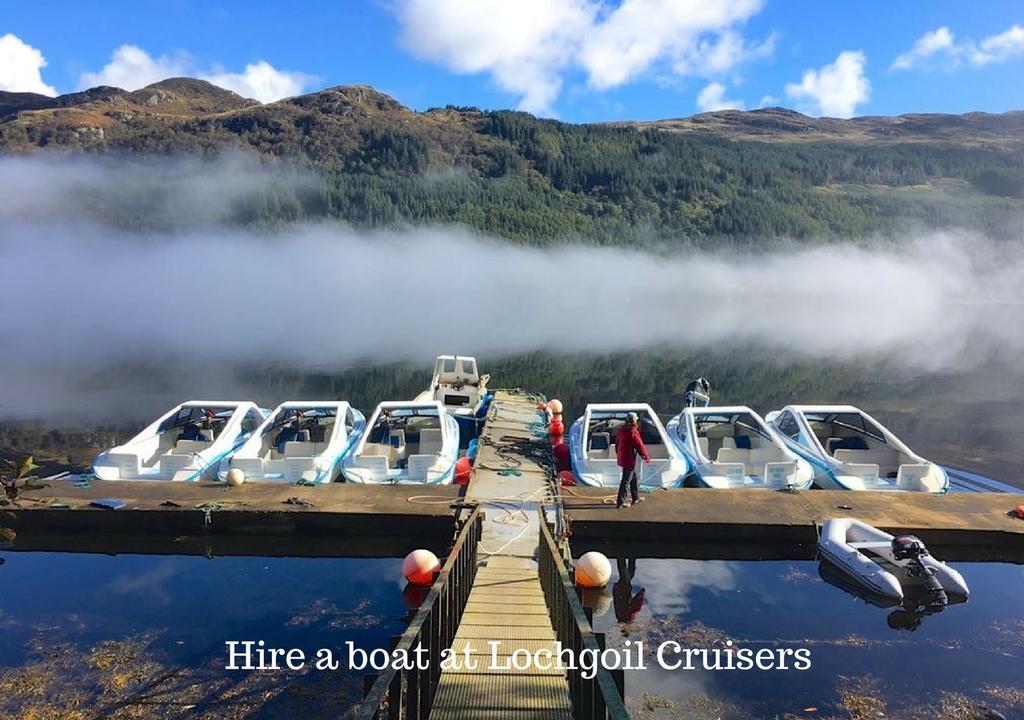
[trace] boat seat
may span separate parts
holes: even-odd
[[[184,429],[178,439],[188,441],[212,442],[213,436],[212,430],[208,429],[200,428],[194,425],[187,425]]]
[[[718,450],[716,462],[721,463],[735,463],[742,464],[749,468],[751,451],[741,449],[724,447]]]
[[[387,467],[391,467],[395,465],[396,453],[395,449],[387,445],[376,443],[366,443],[360,456],[365,457],[382,457]]]
[[[289,441],[284,444],[284,450],[283,454],[285,458],[306,457],[314,457],[317,453],[316,448],[316,444],[312,442],[296,441]]]
[[[285,455],[285,445],[290,442],[309,442],[309,430],[297,430],[291,427],[284,427],[277,435],[275,439],[275,443],[278,453]]]
[[[396,430],[391,430],[388,439],[388,443],[390,447],[395,449],[399,455],[404,454],[406,446],[406,438],[404,429],[398,429]]]
[[[178,455],[182,455],[198,453],[202,452],[208,448],[212,444],[206,441],[192,440],[179,440],[171,452]]]
[[[844,437],[831,437],[826,440],[826,451],[834,456],[837,450],[852,450],[861,451],[869,449],[865,440],[859,436],[848,436]]]
[[[610,434],[606,432],[593,433],[590,437],[590,446],[588,454],[588,459],[608,459],[613,448],[610,439]]]
[[[418,455],[430,455],[440,453],[443,446],[442,431],[438,428],[426,428],[421,431],[420,435],[419,450]]]
[[[699,448],[701,452],[704,457],[710,457],[709,452],[709,448],[708,439],[705,437],[698,437],[698,442]]]
[[[425,479],[429,469],[438,459],[435,454],[416,454],[409,456],[406,468],[410,479]]]
[[[892,468],[896,468],[900,463],[900,455],[898,451],[885,448],[859,450],[853,449],[839,449],[835,451],[834,456],[837,461],[842,463],[863,464],[870,464],[877,465],[881,471]]]
[[[734,437],[723,437],[722,442],[721,449],[737,449],[736,441]]]

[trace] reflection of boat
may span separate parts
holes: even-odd
[[[747,406],[728,407],[687,407],[670,421],[666,428],[669,438],[687,457],[694,476],[701,486],[714,488],[809,488],[813,479],[813,470],[808,462],[792,451],[766,425],[763,419]]]
[[[815,485],[829,489],[917,491],[939,493],[947,492],[949,482],[945,471],[938,465],[921,458],[875,419],[853,406],[807,406],[791,405],[767,415],[767,422],[780,436],[790,449],[809,461],[815,470]]]
[[[173,408],[126,443],[100,454],[93,463],[96,477],[102,480],[143,480],[148,479],[186,481],[214,478],[219,462],[237,450],[265,419],[266,413],[251,402],[211,401],[190,401]]]
[[[475,420],[486,415],[491,396],[487,391],[488,375],[479,375],[475,357],[444,355],[437,358],[430,386],[416,397],[417,402],[438,401],[459,421],[460,428],[467,429],[475,426]]]
[[[921,599],[926,606],[945,606],[951,598],[962,601],[968,597],[969,590],[962,576],[954,569],[932,557],[922,543],[913,536],[896,537],[853,518],[831,518],[825,522],[820,535],[818,547],[820,555],[831,563],[853,583],[873,594],[897,604],[907,599]],[[881,606],[880,602],[872,603]]]
[[[919,588],[907,588],[902,601],[892,597],[873,592],[861,584],[852,580],[848,573],[826,559],[822,559],[818,567],[819,575],[824,581],[869,604],[884,609],[892,609],[887,618],[887,623],[891,629],[915,631],[926,617],[941,612],[946,606],[928,604],[930,599],[927,592]],[[947,606],[966,602],[967,596],[948,595]]]
[[[346,402],[286,402],[278,406],[250,438],[231,456],[222,460],[218,474],[222,481],[230,469],[242,470],[247,481],[276,481],[316,483],[328,483],[334,479],[341,457],[354,443],[365,426],[365,417]]]
[[[346,481],[360,483],[443,483],[451,480],[459,451],[459,431],[457,423],[440,402],[385,402],[378,405],[355,447],[342,458],[342,472]]]
[[[680,485],[688,470],[686,458],[669,440],[660,420],[648,404],[591,404],[586,407],[585,414],[574,422],[569,433],[570,457],[574,474],[581,483],[594,486],[618,487],[621,480],[621,470],[617,464],[615,437],[630,412],[638,414],[638,429],[651,457],[651,463],[647,463],[641,458],[637,458],[636,469],[639,485],[650,487],[674,487]]]

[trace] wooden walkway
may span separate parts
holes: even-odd
[[[546,420],[532,397],[497,390],[480,439],[480,447],[466,499],[485,503],[486,513],[480,547],[482,561],[452,647],[455,653],[464,658],[467,647],[476,666],[445,670],[440,679],[430,718],[436,720],[569,720],[572,716],[568,685],[564,671],[535,668],[509,669],[509,657],[517,650],[533,653],[541,649],[555,652],[555,638],[534,560],[539,540],[538,507],[549,496],[549,475],[546,469],[528,456],[547,445],[541,431]]]

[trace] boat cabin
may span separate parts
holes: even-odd
[[[452,470],[458,451],[458,430],[455,421],[439,402],[386,402],[379,405],[370,419],[361,440],[352,455],[345,461],[344,469],[347,479],[360,482],[436,482]]]
[[[480,377],[478,371],[476,358],[467,356],[442,355],[437,358],[431,384],[430,398],[450,408],[475,409],[486,390],[486,386],[489,376]]]
[[[803,445],[812,447],[816,444],[825,455],[843,464],[864,465],[877,465],[879,478],[896,478],[901,465],[923,462],[869,417],[854,408],[835,410],[826,408],[818,409],[809,408],[802,411],[803,424],[790,408],[786,408],[773,420],[780,433]],[[807,436],[809,430],[813,438]]]

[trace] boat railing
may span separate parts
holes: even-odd
[[[389,668],[378,675],[368,675],[364,680],[365,693],[363,701],[354,717],[358,720],[424,720],[429,716],[441,673],[441,656],[444,649],[451,647],[476,575],[479,543],[482,527],[482,511],[476,506],[462,522],[450,551],[440,572],[405,632],[392,638],[392,651],[404,653],[414,661],[417,648],[423,648],[424,663],[411,662],[412,669]]]
[[[606,646],[604,633],[594,633],[592,626],[592,611],[584,607],[578,594],[567,544],[556,541],[541,509],[540,514],[540,543],[538,551],[538,568],[540,581],[556,638],[564,648],[570,648],[577,658],[582,650],[588,650],[597,658]],[[574,720],[628,720],[629,716],[624,703],[624,674],[622,670],[610,671],[599,664],[593,678],[585,678],[580,668],[566,670]]]

